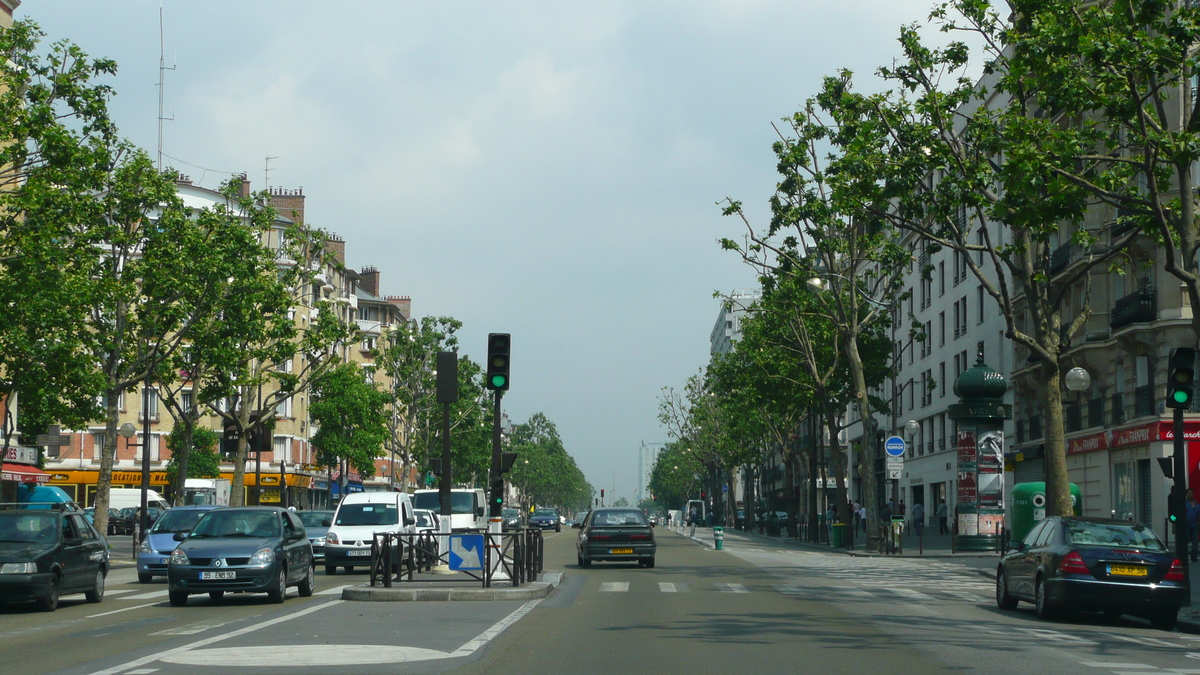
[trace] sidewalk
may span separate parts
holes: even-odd
[[[888,554],[866,550],[866,535],[860,529],[856,534],[853,543],[854,549],[836,548],[824,543],[818,544],[787,537],[777,537],[727,528],[724,531],[726,536],[743,536],[762,541],[770,541],[780,545],[794,546],[799,549],[829,552],[858,557],[872,557],[877,556],[915,558],[999,558],[999,552],[976,551],[956,552],[952,550],[952,535],[940,535],[926,530],[921,538],[911,533],[903,534],[901,542],[901,554]],[[710,547],[714,546],[713,529],[709,527],[696,527],[696,537],[688,537]],[[686,536],[689,528],[685,526],[671,530]]]

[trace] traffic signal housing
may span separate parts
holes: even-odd
[[[1183,496],[1179,494],[1177,490],[1173,489],[1168,494],[1168,518],[1171,524],[1175,524],[1181,522],[1185,517]]]
[[[503,504],[504,494],[504,479],[494,479],[491,483],[491,489],[490,502],[492,506],[492,510],[495,511]]]
[[[507,391],[509,387],[510,355],[511,335],[506,333],[490,333],[488,337],[488,347],[485,385],[487,389],[495,391]]]
[[[1168,365],[1167,396],[1165,406],[1172,408],[1187,409],[1191,407],[1194,389],[1195,350],[1190,348],[1175,348],[1170,353]]]

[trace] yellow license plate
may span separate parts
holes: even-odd
[[[633,554],[633,548],[614,548],[609,550],[611,554]]]
[[[1148,575],[1148,568],[1143,566],[1121,565],[1108,565],[1108,574],[1118,576],[1144,577]]]

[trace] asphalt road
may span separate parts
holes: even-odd
[[[103,604],[87,604],[81,596],[65,597],[58,612],[43,614],[26,605],[0,606],[0,662],[3,672],[124,675],[222,673],[311,673],[315,675],[394,673],[723,673],[933,673],[955,671],[982,673],[1200,673],[1200,637],[1157,631],[1134,619],[1108,621],[1096,615],[1070,615],[1053,622],[1038,622],[1026,606],[1011,613],[995,609],[990,581],[959,561],[856,558],[789,547],[728,533],[726,551],[715,551],[661,528],[656,569],[600,563],[584,571],[574,565],[574,531],[546,535],[547,568],[565,570],[564,584],[547,600],[528,602],[353,603],[339,600],[341,586],[366,582],[365,574],[318,576],[318,592],[313,598],[298,598],[293,589],[284,605],[269,604],[264,596],[228,596],[218,604],[201,595],[181,609],[167,605],[165,583],[137,584],[132,568],[112,572]]]

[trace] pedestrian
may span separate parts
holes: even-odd
[[[1185,493],[1185,500],[1187,524],[1188,524],[1191,544],[1190,557],[1192,562],[1198,562],[1198,539],[1200,539],[1200,502],[1197,502],[1193,489],[1188,488]]]
[[[867,513],[865,505],[861,505],[859,509],[859,519],[863,532],[866,533],[867,531]]]
[[[857,529],[861,523],[861,505],[856,499],[851,505],[851,513],[853,517],[853,526]]]
[[[919,502],[914,504],[912,515],[913,531],[917,536],[921,536],[922,532],[925,515],[923,504]]]
[[[906,508],[905,503],[903,499],[901,499],[899,504],[898,515],[902,517],[906,516]]]
[[[948,509],[944,500],[940,500],[936,513],[939,520],[939,534],[944,535],[949,534],[948,525]]]
[[[688,522],[690,526],[690,536],[694,537],[697,524],[699,517],[696,507],[692,505],[689,511],[688,518]]]

